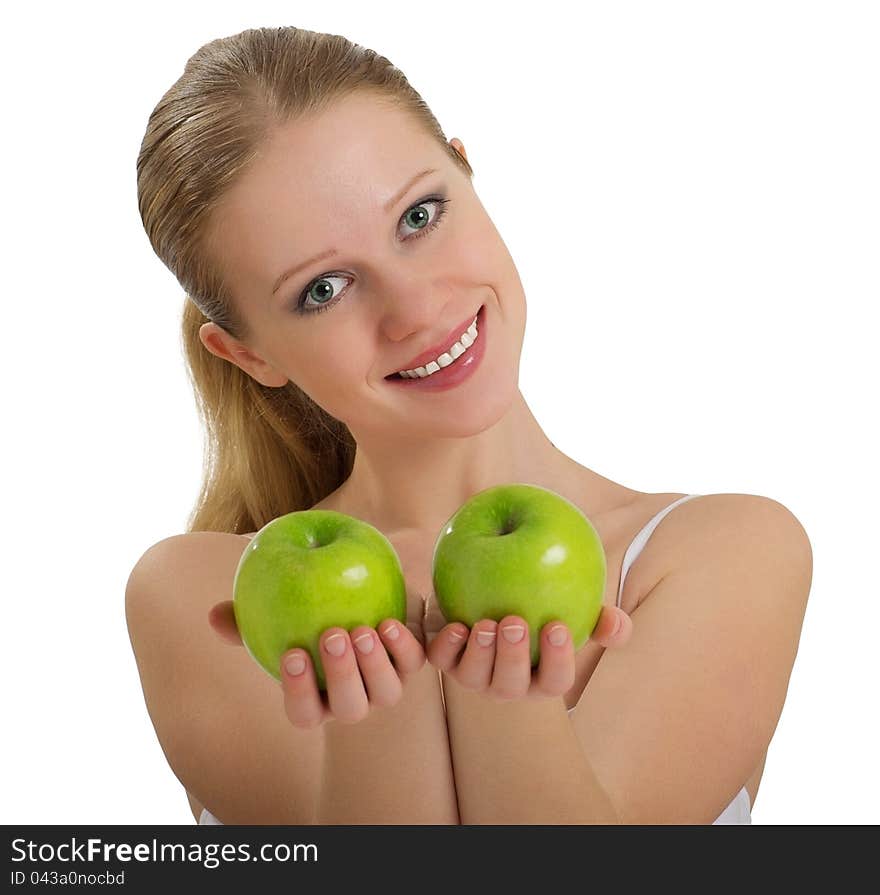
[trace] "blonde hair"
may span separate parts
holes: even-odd
[[[187,293],[182,314],[182,347],[206,438],[201,491],[187,521],[187,532],[202,530],[241,533],[257,530],[279,515],[313,506],[342,483],[351,472],[356,444],[347,426],[324,411],[291,381],[282,387],[265,387],[232,363],[209,352],[199,339],[199,327],[210,320],[241,341],[249,336],[210,253],[213,212],[233,182],[240,178],[274,128],[319,112],[335,101],[360,90],[410,113],[471,178],[474,174],[466,159],[450,145],[433,114],[399,69],[383,56],[341,36],[288,27],[251,29],[204,44],[188,61],[180,78],[169,88],[151,113],[137,160],[137,185],[140,216],[154,251]]]

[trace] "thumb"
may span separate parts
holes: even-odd
[[[622,608],[615,606],[603,606],[596,626],[589,639],[594,642],[606,648],[615,648],[624,646],[628,641],[632,633],[633,623],[629,615]]]
[[[208,614],[208,620],[211,627],[220,638],[233,645],[243,646],[243,642],[237,627],[234,614],[232,601],[223,601],[212,606]]]

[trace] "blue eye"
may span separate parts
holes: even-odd
[[[416,239],[426,235],[436,229],[446,213],[446,206],[451,200],[441,196],[433,196],[421,200],[407,210],[401,218],[408,226],[416,228],[416,232],[410,235],[407,239]],[[323,312],[338,303],[332,300],[335,293],[330,281],[351,279],[346,274],[324,274],[310,283],[299,297],[295,310],[298,314],[307,315]],[[434,217],[428,220],[422,206],[433,205],[439,206]],[[407,220],[413,212],[418,212],[417,220],[425,220],[420,224]],[[308,298],[317,304],[307,304]],[[319,289],[321,296],[312,294]]]

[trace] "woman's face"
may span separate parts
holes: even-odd
[[[516,393],[526,314],[524,290],[512,259],[465,173],[402,112],[364,95],[348,97],[314,119],[296,123],[276,132],[240,181],[230,190],[214,218],[209,241],[251,336],[239,343],[210,323],[202,327],[201,339],[209,350],[236,363],[264,385],[281,386],[291,379],[328,413],[347,424],[354,436],[461,437],[482,431],[502,417]],[[485,339],[483,359],[470,377],[449,390],[428,390],[385,379],[427,349],[441,342],[463,321],[470,322],[483,305],[485,320],[477,339]],[[278,284],[283,274],[306,262],[301,268]],[[435,169],[414,182],[416,174]],[[461,142],[451,141],[463,154]]]

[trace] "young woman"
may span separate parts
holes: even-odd
[[[202,491],[185,532],[150,546],[131,572],[126,594],[128,624],[149,711],[163,749],[200,822],[241,824],[748,823],[797,650],[813,570],[810,542],[793,513],[772,498],[745,494],[645,493],[611,481],[563,454],[548,440],[517,387],[527,305],[516,267],[473,187],[464,145],[447,138],[421,98],[387,59],[338,36],[283,28],[250,30],[201,47],[153,111],[138,159],[138,205],[152,247],[186,290],[182,340],[210,449]],[[518,616],[446,625],[431,589],[431,550],[442,525],[467,498],[488,487],[513,481],[550,488],[579,506],[601,535],[609,570],[602,614],[591,640],[576,653],[564,623],[543,627],[541,664],[530,670],[527,624]],[[319,693],[308,653],[294,649],[284,656],[281,688],[240,647],[230,602],[234,572],[250,535],[279,515],[308,508],[331,508],[367,521],[386,534],[400,556],[408,589],[408,622],[324,632],[321,643],[329,690]]]

